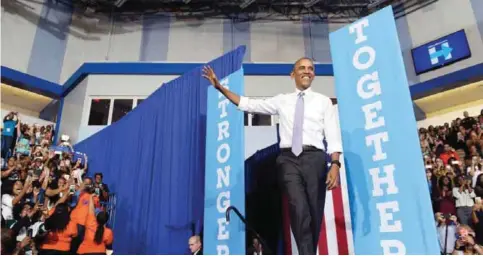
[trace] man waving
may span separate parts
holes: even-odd
[[[278,177],[281,185],[288,197],[292,231],[300,254],[316,254],[317,245],[325,200],[325,190],[337,187],[340,165],[339,158],[342,148],[338,123],[331,99],[319,93],[315,92],[310,88],[315,75],[313,61],[308,58],[301,58],[295,64],[290,76],[295,82],[295,91],[287,94],[281,94],[265,100],[253,99],[237,95],[221,85],[214,72],[210,67],[204,67],[203,76],[210,81],[212,85],[241,110],[246,112],[280,116],[280,143],[281,153],[277,159]],[[327,173],[326,153],[331,154],[331,164]],[[323,143],[324,138],[327,142],[327,149]],[[326,179],[325,184],[320,182],[320,179]],[[319,204],[319,196],[324,197]]]

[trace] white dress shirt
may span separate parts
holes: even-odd
[[[314,91],[310,87],[304,91],[304,106],[303,141],[303,145],[315,147],[324,150],[330,154],[336,152],[342,152],[342,145],[340,135],[339,125],[333,104],[330,98]],[[294,122],[295,108],[300,90],[296,89],[296,91],[288,94],[280,94],[271,98],[265,99],[252,99],[241,96],[238,108],[243,111],[253,113],[279,116],[280,138],[280,148],[291,148]],[[322,142],[325,137],[328,147],[326,150]]]

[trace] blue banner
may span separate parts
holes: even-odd
[[[416,123],[392,8],[389,6],[365,18],[361,19],[330,34],[330,39],[343,144],[352,221],[355,254],[440,254],[432,208],[418,136]]]
[[[236,106],[227,99],[213,87],[209,87],[207,99],[207,116],[205,182],[204,234],[203,243],[203,253],[211,255],[245,254],[245,226],[237,216],[232,216],[228,223],[225,214],[228,206],[235,206],[241,214],[245,215],[244,142],[244,113],[238,110]],[[224,78],[220,83],[239,95],[244,94],[244,87],[243,68]]]
[[[464,29],[463,29],[420,46],[412,49],[412,56],[416,74],[420,74],[432,70],[439,68],[464,59],[471,57],[471,53],[467,38]]]

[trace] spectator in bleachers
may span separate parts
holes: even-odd
[[[28,189],[30,185],[30,180],[26,181],[25,185],[19,180],[16,181],[10,184],[10,187],[6,189],[4,194],[2,196],[2,217],[6,222],[7,226],[9,226],[14,222],[13,213],[13,209],[15,205],[21,202]]]
[[[472,210],[472,222],[473,222],[476,233],[476,242],[479,244],[483,244],[483,207],[482,202],[480,197],[475,203]]]
[[[461,120],[461,125],[466,128],[464,129],[470,130],[474,128],[473,126],[477,124],[475,118],[469,116],[469,113],[466,111],[465,110],[463,114],[464,116],[464,117],[462,121]]]
[[[456,209],[453,194],[453,185],[452,178],[451,180],[448,176],[444,176],[439,180],[438,185],[438,211],[444,214],[447,214],[456,215]]]
[[[18,123],[18,117],[17,113],[13,112],[10,112],[10,113],[6,115],[3,121],[3,126],[1,140],[2,140],[1,149],[1,156],[4,160],[7,156],[8,152],[12,152],[15,145],[15,138],[19,128]]]
[[[95,176],[101,176],[98,183],[103,192],[95,194],[92,179],[87,176],[88,172],[87,156],[79,152],[74,152],[68,136],[62,135],[58,146],[54,146],[52,140],[55,133],[52,125],[42,126],[36,124],[30,125],[21,122],[16,113],[9,113],[4,120],[2,132],[2,169],[1,173],[2,209],[2,255],[5,252],[19,254],[76,254],[80,244],[86,242],[89,246],[90,240],[86,241],[92,233],[83,226],[93,225],[92,214],[89,210],[89,198],[92,197],[95,202],[94,207],[96,225],[95,235],[95,254],[106,254],[106,246],[112,243],[113,238],[112,233],[106,225],[107,219],[106,207],[101,207],[99,203],[99,196],[103,196],[104,201],[109,201],[109,190],[102,180],[102,172]],[[102,232],[104,247],[96,242]],[[4,147],[8,142],[10,134],[12,138],[12,144],[10,148]]]
[[[439,155],[439,158],[442,159],[443,162],[446,166],[447,164],[451,165],[452,163],[448,162],[450,158],[454,158],[455,160],[459,161],[459,156],[453,148],[451,148],[449,144],[445,144],[444,147],[444,152]]]
[[[482,255],[483,253],[483,248],[479,245],[475,243],[475,233],[471,227],[467,225],[460,225],[457,229],[457,238],[455,248],[452,254],[455,255]]]
[[[96,173],[95,175],[95,179],[94,186],[96,194],[99,196],[101,202],[107,202],[108,198],[109,190],[108,185],[103,183],[102,180],[103,180],[103,176],[102,173]]]
[[[458,178],[458,186],[453,188],[453,195],[456,199],[456,206],[457,216],[461,224],[469,225],[471,222],[471,218],[472,208],[474,204],[474,199],[476,196],[471,185],[471,180],[466,178],[461,174]]]
[[[441,212],[437,212],[435,215],[437,230],[438,238],[442,254],[451,254],[454,249],[454,245],[456,241],[456,229],[457,225],[456,216],[447,214],[442,214]]]

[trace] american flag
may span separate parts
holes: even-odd
[[[325,201],[324,216],[321,227],[318,246],[317,255],[343,255],[354,254],[354,249],[352,237],[352,232],[350,212],[346,176],[345,169],[342,161],[342,167],[340,170],[340,186],[333,190],[327,192]],[[283,204],[283,220],[284,248],[285,254],[298,255],[297,247],[290,225],[290,218],[288,208],[288,200],[284,197]],[[340,159],[343,159],[342,154]]]

